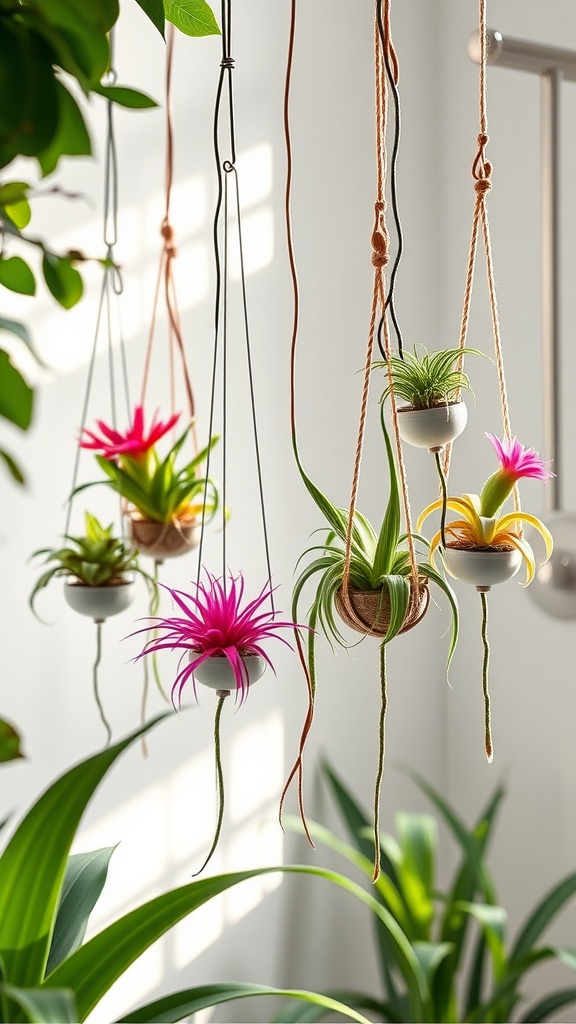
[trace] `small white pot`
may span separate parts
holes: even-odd
[[[462,433],[466,425],[468,417],[467,408],[463,400],[452,404],[442,405],[427,409],[397,408],[399,432],[402,439],[413,446],[435,450],[439,450]]]
[[[101,620],[124,611],[132,602],[135,596],[136,589],[134,580],[127,580],[112,584],[97,586],[87,585],[75,579],[69,579],[64,586],[64,594],[66,602],[78,613],[89,616],[97,620]]]
[[[522,557],[519,551],[514,549],[509,551],[486,551],[446,547],[442,552],[442,558],[447,572],[456,579],[473,584],[479,587],[487,587],[504,582],[513,577],[520,569],[522,562]]]
[[[231,666],[226,656],[214,656],[207,659],[195,669],[194,674],[196,681],[210,688],[217,690],[236,691],[236,680]],[[266,668],[266,660],[258,655],[248,655],[241,658],[248,672],[248,681],[250,686],[263,675]],[[191,651],[190,656],[191,662],[196,657],[196,653]]]

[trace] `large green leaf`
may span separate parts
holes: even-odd
[[[166,19],[171,22],[183,33],[190,36],[205,36],[221,33],[213,13],[206,0],[164,0],[164,10]]]
[[[4,351],[0,350],[0,415],[23,430],[27,430],[31,423],[33,407],[33,391],[16,368],[12,365],[9,355]]]
[[[20,257],[15,256],[7,258],[0,258],[0,284],[13,291],[22,294],[31,296],[35,294],[36,288],[35,278],[28,264]]]
[[[26,989],[7,984],[0,984],[0,990],[24,1013],[26,1022],[30,1024],[76,1024],[77,1016],[74,995],[70,990],[45,990],[37,988]]]
[[[43,274],[48,288],[58,303],[66,309],[72,308],[81,299],[83,292],[83,284],[81,275],[72,265],[71,259],[65,257],[61,257],[45,250],[42,263]]]
[[[237,982],[200,986],[172,994],[141,1007],[121,1018],[119,1024],[167,1024],[179,1021],[203,1009],[233,1000],[254,997],[282,997],[302,1001],[313,1009],[320,1012],[307,1019],[318,1020],[329,1010],[342,1014],[347,1018],[357,1021],[361,1024],[369,1024],[368,1019],[334,995],[324,995],[301,990],[279,989],[258,985]]]
[[[64,84],[56,79],[56,85],[58,104],[58,119],[57,128],[49,145],[39,153],[37,157],[43,176],[49,175],[56,167],[60,158],[65,155],[74,156],[91,155],[92,149],[90,137],[81,111],[73,96]]]
[[[506,911],[500,906],[463,902],[457,907],[475,919],[480,925],[485,935],[487,944],[491,954],[493,977],[497,983],[504,977],[506,962],[505,937],[505,927],[507,919]]]
[[[115,846],[86,853],[75,854],[69,857],[66,867],[46,970],[47,975],[80,946],[84,938],[89,917],[103,889],[107,876],[109,862]]]
[[[126,748],[165,716],[160,715],[125,739],[77,765],[51,785],[26,815],[0,858],[0,955],[6,967],[6,974],[14,985],[33,988],[41,982],[48,956],[56,912],[69,851],[82,815],[92,795],[109,768]],[[68,984],[58,985],[54,988],[68,988]]]
[[[289,865],[285,866],[256,869],[196,881],[166,893],[137,908],[109,926],[81,947],[45,979],[44,985],[48,987],[71,988],[76,994],[79,1022],[84,1021],[110,987],[147,948],[176,923],[217,894],[221,893],[244,880],[277,872],[320,877],[337,885],[354,895],[371,909],[381,920],[392,938],[399,968],[403,973],[410,995],[412,1015],[421,1015],[429,997],[425,975],[408,941],[390,913],[371,895],[363,888],[343,875],[321,868]]]
[[[405,1019],[396,1015],[392,1007],[387,1003],[360,992],[352,990],[331,990],[324,993],[323,995],[343,1003],[348,1006],[367,1011],[373,1014],[376,1019],[400,1024]],[[275,1024],[313,1024],[326,1016],[326,1009],[322,1006],[305,1003],[301,1001],[290,1003],[275,1015]]]
[[[165,23],[164,8],[162,0],[135,0],[144,12],[147,15],[163,37],[165,33]]]
[[[97,85],[109,67],[109,46],[106,34],[117,19],[118,11],[118,0],[93,0],[89,3],[80,5],[74,0],[34,0],[34,7],[39,11],[43,18],[65,41],[73,54],[76,63],[85,77],[84,87]],[[64,65],[66,70],[72,70]]]
[[[437,843],[437,829],[435,820],[429,815],[400,812],[396,815],[395,822],[402,856],[396,867],[401,891],[415,929],[414,939],[426,942],[430,939],[430,930],[434,915],[434,896],[433,892],[435,869],[435,854]]]

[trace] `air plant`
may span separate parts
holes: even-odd
[[[522,586],[528,586],[534,577],[536,566],[532,547],[523,535],[523,523],[529,524],[544,540],[547,562],[553,551],[553,539],[545,525],[536,516],[516,510],[502,514],[501,509],[520,479],[529,478],[545,481],[554,475],[533,448],[525,448],[516,438],[500,440],[492,434],[487,434],[495,449],[500,466],[486,481],[480,494],[469,494],[437,500],[424,509],[417,522],[418,532],[428,516],[444,506],[460,516],[447,524],[443,521],[430,543],[431,562],[435,565],[435,554],[439,550],[446,569],[453,576],[475,583],[482,601],[482,636],[484,648],[483,676],[485,749],[488,760],[492,760],[493,752],[488,674],[489,648],[487,633],[487,594],[493,583],[503,582],[517,572],[523,561],[527,576]],[[466,566],[467,553],[475,556],[472,569]]]
[[[290,647],[290,643],[279,632],[285,629],[295,629],[298,625],[291,621],[278,621],[273,599],[274,588],[268,582],[253,601],[244,602],[245,583],[242,575],[218,578],[206,572],[207,582],[198,581],[191,594],[162,585],[182,614],[166,617],[151,617],[151,625],[137,631],[134,635],[154,630],[153,634],[135,660],[167,650],[181,651],[180,665],[171,692],[174,707],[180,708],[184,689],[189,682],[197,699],[196,683],[200,682],[216,690],[217,702],[214,731],[219,808],[214,838],[209,853],[197,874],[204,870],[216,848],[220,835],[224,811],[224,783],[220,752],[220,718],[225,698],[234,690],[238,702],[242,704],[247,697],[249,685],[261,676],[267,664],[274,671],[274,665],[264,646],[268,641],[278,640]],[[211,667],[217,670],[213,673],[205,671]]]
[[[316,639],[318,626],[333,647],[347,648],[348,644],[336,619],[337,613],[366,636],[374,635],[380,639],[381,708],[379,729],[380,749],[374,797],[375,843],[375,879],[379,870],[378,810],[380,785],[383,771],[385,715],[387,702],[386,646],[394,637],[415,625],[425,613],[429,599],[428,583],[433,582],[445,593],[451,606],[452,628],[447,660],[448,669],[455,650],[458,634],[458,608],[455,594],[441,572],[421,554],[414,550],[417,563],[417,579],[413,579],[413,569],[408,534],[402,534],[398,474],[384,418],[384,410],[381,406],[381,425],[386,447],[390,484],[388,504],[378,534],[360,511],[354,511],[349,560],[349,579],[348,594],[343,593],[347,557],[346,546],[350,511],[335,507],[301,469],[302,476],[309,492],[327,521],[325,542],[306,549],[300,560],[312,556],[297,578],[293,593],[292,618],[299,620],[301,598],[307,583],[313,579],[317,587],[305,621],[309,629],[305,661],[309,685],[309,709],[301,737],[299,754],[286,784],[282,798],[296,773],[301,777],[303,751],[314,713],[316,686]],[[358,595],[371,598],[364,615],[356,600]],[[421,541],[427,548],[427,540],[413,534],[413,546]],[[300,792],[300,812],[305,827],[305,819]],[[355,614],[350,618],[346,613],[351,604]]]
[[[191,522],[203,514],[208,520],[215,514],[219,503],[218,491],[213,481],[199,474],[199,468],[207,459],[218,438],[212,437],[210,443],[180,468],[177,463],[190,429],[190,424],[163,458],[158,455],[156,444],[177,424],[180,414],[175,414],[166,422],[158,421],[156,413],[150,426],[146,431],[143,406],[136,406],[133,421],[123,434],[100,420],[96,423],[100,433],[85,429],[79,445],[96,453],[96,461],[108,479],[104,482],[124,498],[145,519],[164,524]],[[79,486],[78,491],[93,486],[95,482]]]
[[[466,390],[473,394],[468,375],[460,368],[456,368],[455,364],[467,354],[484,355],[480,351],[472,348],[453,348],[430,352],[420,345],[421,355],[415,346],[414,354],[406,351],[402,356],[391,355],[389,361],[378,361],[372,364],[373,368],[382,368],[388,371],[388,362],[391,379],[385,388],[381,397],[381,402],[393,395],[396,400],[404,401],[409,408],[419,410],[443,406],[460,400],[461,391]]]

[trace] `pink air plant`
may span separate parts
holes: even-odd
[[[554,475],[548,467],[549,464],[542,460],[534,448],[527,448],[515,438],[500,440],[492,434],[488,433],[486,435],[493,445],[501,466],[485,483],[480,496],[479,514],[485,517],[494,518],[518,481],[523,478],[531,478],[545,482]]]
[[[157,441],[170,431],[179,419],[180,414],[173,414],[167,422],[156,421],[158,413],[155,413],[147,434],[145,428],[143,407],[139,405],[135,407],[132,424],[124,434],[109,426],[102,420],[97,421],[97,426],[101,432],[101,436],[84,428],[84,436],[80,441],[80,447],[94,450],[107,459],[112,460],[122,456],[134,459],[141,459],[153,448]]]
[[[138,633],[153,630],[161,635],[150,638],[137,659],[164,650],[179,650],[190,655],[184,667],[179,671],[172,688],[172,702],[180,705],[183,689],[191,679],[196,696],[195,671],[208,658],[225,656],[234,674],[237,695],[241,703],[246,699],[248,688],[248,673],[242,658],[251,655],[260,655],[274,671],[273,664],[261,645],[272,638],[291,646],[284,638],[278,635],[279,629],[294,629],[297,625],[290,621],[276,621],[271,605],[266,610],[262,607],[270,600],[273,590],[270,584],[266,585],[257,597],[242,608],[244,581],[242,575],[217,578],[207,572],[208,584],[199,582],[193,595],[165,586],[184,617],[155,618],[150,626]]]

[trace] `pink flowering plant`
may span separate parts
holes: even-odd
[[[279,621],[273,603],[274,588],[268,582],[253,601],[244,601],[245,584],[242,575],[217,578],[207,572],[205,582],[198,581],[190,594],[162,585],[170,594],[180,614],[168,617],[151,617],[149,626],[137,633],[153,632],[136,660],[167,650],[180,651],[181,655],[171,695],[175,706],[180,707],[184,689],[189,682],[196,697],[196,681],[202,682],[202,666],[211,659],[223,659],[228,667],[233,687],[224,681],[216,692],[217,700],[214,730],[218,809],[217,821],[212,846],[198,874],[206,867],[218,844],[224,813],[224,780],[220,750],[220,720],[224,701],[233,688],[241,705],[247,697],[250,677],[246,659],[256,655],[274,670],[273,663],[264,646],[270,641],[277,640],[291,647],[280,632],[297,628],[297,624],[291,621]]]
[[[516,438],[500,440],[490,433],[486,435],[493,444],[500,466],[486,481],[480,494],[465,494],[459,497],[447,497],[446,508],[459,514],[459,518],[447,524],[443,524],[430,543],[431,560],[434,565],[434,554],[437,549],[451,543],[455,546],[465,548],[506,550],[515,549],[520,552],[526,567],[525,587],[531,582],[535,574],[535,559],[531,546],[523,535],[523,524],[527,523],[536,529],[544,539],[547,560],[552,552],[553,542],[549,531],[538,518],[528,513],[513,511],[501,514],[503,506],[516,484],[523,478],[528,478],[545,481],[553,475],[548,466],[533,448],[526,448]],[[420,531],[426,518],[433,512],[443,508],[443,500],[439,499],[425,508],[418,520],[416,531]]]
[[[216,511],[219,503],[218,492],[214,482],[201,474],[200,469],[218,439],[213,436],[208,445],[181,466],[183,448],[190,431],[189,425],[162,459],[158,453],[157,444],[178,422],[180,414],[173,415],[165,422],[159,420],[157,412],[146,430],[143,406],[136,406],[132,422],[124,434],[101,420],[97,422],[97,431],[84,429],[80,442],[81,448],[93,451],[99,466],[107,478],[104,482],[124,498],[147,519],[168,523],[175,519],[194,519],[205,510],[210,519]],[[93,484],[80,485],[75,493]]]

